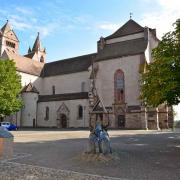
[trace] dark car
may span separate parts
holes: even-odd
[[[0,126],[4,127],[5,128],[10,131],[12,130],[16,130],[19,128],[17,126],[9,122],[0,122]]]

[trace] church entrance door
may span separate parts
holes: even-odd
[[[125,128],[125,116],[123,115],[118,115],[118,128]]]
[[[65,114],[61,114],[61,120],[60,118],[61,124],[62,129],[63,128],[67,128],[67,118]]]

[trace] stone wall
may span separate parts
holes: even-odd
[[[84,86],[84,91],[87,92],[89,91],[90,80],[89,79],[89,73],[88,71],[84,71],[84,72],[75,73],[71,74],[66,74],[57,76],[47,77],[42,79],[42,89],[40,93],[42,95],[52,95],[52,87],[55,86],[55,94],[73,93],[77,92],[81,92],[82,90],[82,83],[85,82]]]
[[[139,112],[132,112],[130,113],[126,113],[126,117],[125,115],[126,119],[126,126],[125,127],[129,129],[141,129],[142,128],[141,119],[141,113]]]
[[[57,119],[59,119],[58,115],[58,111],[61,106],[64,105],[64,110],[62,110],[62,113],[60,111],[59,114],[64,114],[67,116],[67,127],[76,127],[74,128],[81,127],[89,127],[89,111],[88,107],[89,103],[88,100],[84,99],[78,99],[76,100],[59,101],[45,102],[39,102],[38,105],[37,122],[37,126],[40,127],[57,127]],[[78,117],[78,108],[80,104],[83,108],[83,116],[80,120]],[[49,119],[45,119],[46,111],[46,107],[49,107]]]
[[[130,56],[113,59],[109,60],[103,61],[98,62],[99,66],[99,70],[98,71],[96,81],[96,85],[98,93],[103,100],[104,105],[107,106],[111,106],[114,102],[114,73],[119,69],[120,69],[124,72],[125,86],[125,102],[129,105],[133,105],[135,104],[140,105],[139,97],[140,93],[140,81],[139,83],[140,77],[139,71],[140,59],[141,55],[136,55],[134,56]]]
[[[37,108],[38,94],[36,93],[29,92],[27,93],[22,93],[22,99],[24,103],[24,107],[21,110],[21,117],[20,122],[21,120],[21,126],[26,127],[31,127],[36,126],[37,116]]]

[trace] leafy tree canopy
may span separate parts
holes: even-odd
[[[10,115],[16,112],[21,108],[22,104],[22,102],[20,98],[19,99],[19,94],[21,90],[21,81],[20,74],[19,76],[16,72],[15,64],[13,61],[9,60],[0,60],[0,117],[2,117]]]
[[[165,102],[169,105],[177,105],[180,101],[180,19],[179,19],[178,19],[175,24],[174,22],[175,30],[171,32],[166,33],[162,38],[162,40],[159,44],[153,51],[152,56],[153,54],[153,63],[148,64],[146,67],[146,71],[142,76],[142,86],[141,91],[142,89],[141,99],[148,105],[155,107]]]

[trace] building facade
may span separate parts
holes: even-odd
[[[138,23],[131,19],[113,34],[105,38],[101,37],[97,44],[97,52],[90,54],[72,58],[46,63],[46,50],[41,45],[39,33],[31,50],[30,46],[28,52],[24,57],[18,53],[19,45],[19,41],[16,35],[10,26],[8,21],[1,29],[0,36],[0,49],[1,59],[12,59],[16,64],[17,71],[21,76],[22,84],[23,88],[21,94],[25,106],[17,114],[7,118],[13,121],[20,126],[25,127],[55,127],[59,128],[82,127],[88,127],[91,111],[96,99],[95,94],[98,94],[108,112],[108,116],[111,128],[146,129],[155,129],[171,127],[173,122],[172,109],[163,104],[157,108],[146,108],[139,99],[141,82],[141,74],[144,70],[146,63],[152,63],[151,53],[153,48],[157,46],[159,41],[156,36],[156,30],[146,27],[141,27]]]

